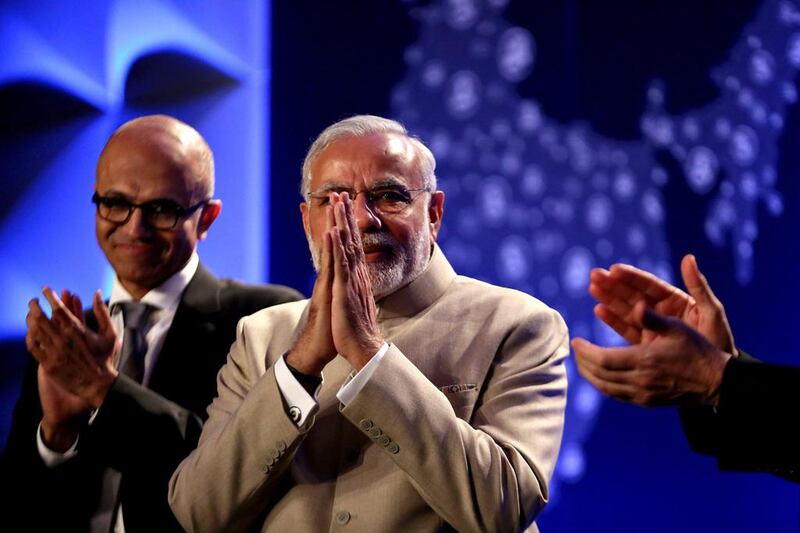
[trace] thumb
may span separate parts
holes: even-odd
[[[717,300],[705,277],[700,271],[695,256],[691,254],[687,254],[683,259],[681,263],[681,273],[687,290],[701,308],[706,308],[716,305]]]

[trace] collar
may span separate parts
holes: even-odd
[[[434,243],[433,253],[429,262],[424,271],[410,283],[385,297],[378,302],[378,318],[382,320],[391,318],[412,316],[433,304],[446,290],[456,277],[456,273],[445,257],[438,244]]]
[[[142,297],[141,301],[159,309],[167,309],[177,307],[181,295],[198,269],[199,257],[195,251],[182,269],[171,276],[159,286],[151,290]],[[113,283],[109,303],[109,308],[113,308],[115,304],[134,300],[116,276]]]

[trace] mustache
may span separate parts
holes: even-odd
[[[397,241],[390,235],[386,233],[366,233],[361,235],[362,248],[373,247],[385,247],[396,248],[398,245]]]

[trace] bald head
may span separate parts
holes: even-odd
[[[154,115],[135,119],[124,124],[108,140],[98,160],[95,193],[104,206],[114,205],[123,210],[128,206],[125,220],[101,216],[99,199],[96,220],[97,239],[119,280],[132,296],[138,299],[183,268],[192,256],[198,241],[205,239],[209,228],[221,211],[221,201],[212,198],[214,186],[214,166],[211,151],[202,136],[187,124],[168,116]],[[173,226],[166,227],[153,222],[153,213],[175,213]]]
[[[104,171],[108,171],[108,166],[116,160],[121,146],[127,153],[134,152],[145,158],[156,158],[163,159],[165,163],[173,166],[177,174],[182,175],[191,191],[193,202],[212,197],[214,192],[214,163],[212,151],[205,140],[194,128],[179,120],[166,115],[149,115],[130,120],[117,129],[108,140],[98,160],[97,172],[98,176]]]

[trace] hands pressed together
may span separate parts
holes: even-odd
[[[320,267],[311,297],[307,324],[297,341],[286,357],[286,363],[304,374],[319,375],[326,364],[339,354],[347,360],[355,370],[360,370],[382,346],[383,340],[377,324],[377,313],[359,232],[353,212],[353,203],[347,192],[339,193],[331,192],[326,210],[326,222],[323,237]]]
[[[29,311],[26,318],[27,328],[26,340],[27,350],[39,361],[38,376],[39,394],[43,412],[42,428],[43,440],[54,451],[64,451],[74,443],[80,428],[89,412],[101,405],[118,374],[114,366],[114,358],[119,351],[121,342],[113,327],[109,312],[103,301],[99,291],[94,295],[93,308],[100,329],[96,332],[87,327],[83,317],[82,305],[79,297],[65,290],[60,297],[50,288],[44,287],[43,294],[51,306],[52,312],[48,319],[35,297],[29,303]]]
[[[681,271],[688,293],[668,284],[651,274],[628,265],[615,264],[609,270],[595,269],[591,272],[589,292],[599,302],[595,308],[595,314],[630,343],[629,347],[603,348],[577,337],[572,343],[580,373],[599,390],[618,399],[642,405],[668,405],[698,403],[713,405],[717,403],[724,368],[729,358],[737,353],[732,334],[723,306],[714,295],[693,256],[687,255],[681,263]]]

